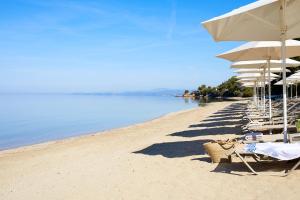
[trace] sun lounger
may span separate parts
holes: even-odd
[[[266,142],[283,142],[283,134],[280,134],[262,135],[258,137],[252,137],[252,138],[250,137],[246,138],[247,134],[250,134],[248,133],[246,134],[244,134],[246,135],[239,140],[243,142],[242,143],[246,144],[251,143],[257,143],[261,142],[259,143]],[[256,134],[258,134],[257,132]]]
[[[279,124],[275,125],[254,125],[246,128],[250,131],[264,132],[269,131],[281,130],[283,129],[283,125],[282,124]],[[288,129],[291,130],[297,129],[296,128],[296,126],[294,125],[288,125]]]
[[[280,161],[284,161],[297,160],[296,164],[289,170],[285,170],[285,171],[282,175],[286,176],[293,172],[300,164],[300,143],[278,143],[271,142],[267,143],[262,143],[242,144],[238,145],[235,149],[231,155],[236,155],[247,167],[253,174],[258,175],[259,175],[259,173],[255,171],[251,165],[246,161],[245,157],[247,156],[251,156],[255,161],[259,162],[263,160],[267,157],[270,159]]]

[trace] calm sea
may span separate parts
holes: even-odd
[[[199,105],[198,102],[181,98],[177,98],[169,96],[115,96],[81,95],[0,95],[0,149],[7,149],[27,145],[70,137],[115,128],[126,126],[156,118],[170,112],[178,111],[195,107]]]

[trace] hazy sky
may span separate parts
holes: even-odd
[[[228,62],[215,58],[215,55],[236,46],[237,43],[227,42],[215,43],[200,23],[208,19],[254,1],[252,0],[111,0],[0,0],[0,92],[81,92],[114,91],[145,90],[157,88],[185,88],[192,89],[201,84],[216,85],[225,80],[233,74]]]

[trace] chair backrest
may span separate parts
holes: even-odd
[[[290,143],[295,143],[300,142],[300,133],[292,133],[294,134],[289,134],[289,139]]]

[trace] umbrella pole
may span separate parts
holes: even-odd
[[[255,90],[256,90],[254,85],[253,90],[253,102],[255,106],[256,102],[256,97]]]
[[[260,96],[261,98],[260,90],[260,86],[257,87],[258,101],[258,106],[260,110]]]
[[[264,93],[263,90],[262,83],[261,81],[260,94],[260,108],[262,112],[264,107],[263,101],[264,97],[263,95]]]
[[[263,93],[262,93],[262,88],[260,84],[259,92],[260,91],[260,111],[262,111],[262,107],[263,107],[262,100],[263,99],[263,96],[262,96]],[[261,83],[262,84],[262,83]]]
[[[269,103],[269,122],[271,125],[272,117],[272,109],[271,94],[271,79],[270,75],[271,77],[270,66],[270,61],[269,58],[267,62],[268,66],[268,87]]]
[[[258,91],[257,82],[255,82],[256,96],[256,106],[258,109],[258,104],[259,98],[258,100],[259,95]]]
[[[281,0],[281,6],[280,10],[281,14],[281,55],[282,59],[283,77],[283,109],[284,125],[283,130],[284,138],[284,142],[287,143],[287,105],[286,86],[286,30],[287,32],[286,27],[285,19],[286,5],[286,0]]]
[[[253,90],[254,94],[254,101],[256,108],[257,106],[257,95],[256,91],[257,91],[256,87],[256,83],[255,81],[254,88],[254,92]]]
[[[263,83],[264,81],[263,86],[263,111],[265,115],[266,111],[266,107],[265,103],[266,103],[265,98],[266,94],[265,96],[265,88],[266,84],[265,86],[266,76],[264,75],[266,75],[265,71],[266,73],[266,67],[264,67],[263,76]]]
[[[261,102],[260,100],[261,106],[261,111],[263,111],[263,87],[261,86],[263,86],[261,82],[260,92],[261,94]]]
[[[286,52],[285,53],[286,44],[285,40],[282,40],[282,45],[281,49],[282,55],[283,75],[283,108],[284,126],[283,132],[284,136],[284,141],[286,144],[287,140],[287,99],[286,76],[286,64],[285,60]]]
[[[297,95],[298,91],[297,87],[298,83],[296,81],[296,98],[297,100]]]

